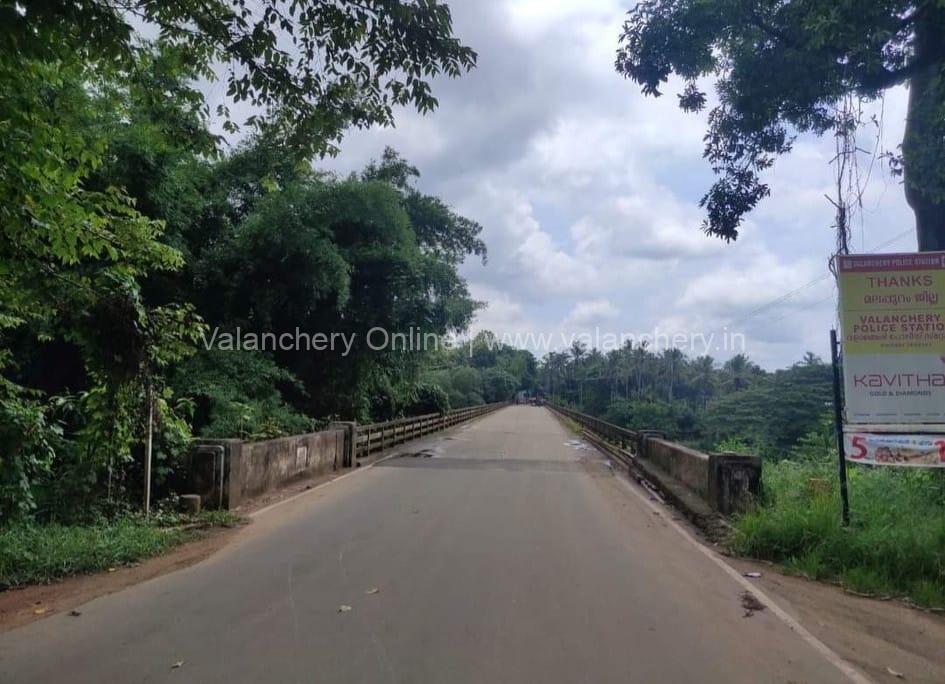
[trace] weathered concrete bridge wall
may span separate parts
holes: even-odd
[[[595,443],[630,468],[635,469],[654,484],[694,519],[701,519],[714,513],[729,514],[745,510],[752,505],[761,490],[762,460],[756,456],[728,453],[706,453],[667,440],[661,433],[654,431],[632,431],[564,407],[548,404],[551,410],[579,424]]]
[[[191,456],[189,479],[189,490],[200,495],[202,507],[234,509],[246,498],[255,496],[295,480],[330,472],[340,467],[345,447],[345,431],[340,428],[325,431],[254,442],[231,439],[219,440],[198,440],[195,444]]]
[[[666,474],[700,496],[713,510],[726,514],[744,510],[749,507],[760,493],[762,466],[761,457],[730,453],[706,453],[656,437],[649,436],[643,439],[636,458]]]
[[[344,441],[344,430],[333,429],[325,431],[258,442],[244,443],[241,453],[241,498],[254,496],[296,479],[318,475],[335,470],[343,455]]]
[[[353,423],[339,423],[324,431],[269,440],[252,442],[235,439],[201,439],[195,441],[190,456],[187,480],[188,493],[200,495],[202,507],[234,509],[245,500],[296,480],[357,466],[359,458],[368,460],[372,454],[486,414],[507,405],[502,403],[459,409],[442,414],[431,414],[364,426]]]

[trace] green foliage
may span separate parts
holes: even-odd
[[[420,381],[409,386],[400,401],[400,413],[407,416],[435,413],[443,414],[449,411],[451,407],[448,394],[444,388],[439,385],[424,381]]]
[[[392,124],[394,106],[412,106],[425,113],[437,106],[428,79],[440,75],[456,77],[474,67],[476,54],[453,36],[450,9],[437,1],[372,0],[331,2],[264,0],[251,6],[243,0],[220,0],[162,3],[134,0],[120,6],[101,0],[78,3],[9,5],[0,8],[0,19],[5,27],[0,52],[32,60],[52,62],[66,57],[90,63],[105,64],[127,72],[135,71],[147,35],[159,35],[162,46],[171,46],[203,79],[213,82],[223,73],[227,101],[216,108],[228,133],[237,130],[240,124],[269,133],[280,145],[309,154],[333,152],[345,128]],[[254,113],[239,123],[229,114],[228,103],[243,103],[268,114]]]
[[[840,523],[840,506],[835,455],[822,451],[816,459],[810,451],[808,459],[766,463],[764,475],[765,499],[761,507],[738,518],[730,546],[736,553],[784,564],[787,568],[814,579],[837,580],[854,591],[879,595],[907,596],[922,606],[945,607],[945,518],[941,515],[945,501],[945,483],[938,472],[888,468],[850,469],[851,527],[843,528]],[[806,440],[809,445],[820,440],[819,432]]]
[[[469,252],[484,253],[477,225],[403,183],[394,190],[387,181],[321,182],[309,168],[311,155],[334,151],[345,127],[392,123],[394,106],[435,107],[428,80],[439,75],[456,76],[474,66],[475,54],[453,37],[449,10],[437,2],[265,2],[250,8],[242,2],[131,3],[5,4],[0,12],[0,314],[0,521],[34,514],[45,520],[94,515],[90,502],[105,500],[109,506],[139,490],[140,460],[149,397],[156,407],[155,483],[171,478],[190,439],[190,410],[205,434],[274,435],[311,425],[303,411],[366,412],[368,390],[389,380],[410,384],[414,359],[386,358],[384,364],[355,359],[338,374],[308,360],[280,358],[261,369],[262,376],[287,387],[288,397],[250,387],[240,362],[227,373],[209,361],[195,362],[196,402],[173,394],[166,379],[193,350],[204,319],[228,325],[324,324],[404,302],[385,322],[396,331],[415,319],[440,332],[464,326],[475,308],[454,268]],[[229,102],[247,104],[255,112],[245,121],[256,141],[222,160],[200,81],[213,81],[222,64]],[[387,258],[389,267],[371,285],[378,301],[359,291],[360,311],[350,302],[351,287],[368,289],[358,275]],[[224,103],[215,113],[229,133],[238,127]],[[324,201],[330,206],[296,214],[294,202]],[[392,152],[378,170],[400,162]],[[305,392],[293,373],[320,393]]]
[[[152,306],[143,299],[138,281],[149,272],[169,271],[181,265],[181,254],[161,241],[162,222],[141,213],[130,195],[103,173],[115,133],[133,127],[122,104],[137,102],[141,92],[134,86],[117,90],[113,72],[65,60],[42,62],[0,51],[0,117],[6,130],[0,148],[0,235],[0,370],[5,374],[0,392],[0,449],[5,457],[0,478],[5,481],[4,519],[66,503],[57,495],[37,504],[36,486],[43,482],[56,483],[64,473],[76,476],[76,492],[89,492],[95,473],[129,460],[132,447],[139,438],[145,384],[161,387],[163,370],[187,354],[201,327],[190,306]],[[142,52],[142,72],[149,72],[160,61]],[[12,475],[18,486],[8,486]]]
[[[215,244],[191,246],[198,289],[182,283],[210,323],[253,333],[317,333],[341,335],[355,343],[350,349],[339,343],[327,349],[279,350],[273,360],[296,376],[305,387],[319,390],[294,397],[296,406],[309,415],[336,416],[361,420],[386,419],[398,415],[415,401],[410,395],[422,373],[427,352],[391,336],[408,333],[435,341],[465,328],[477,307],[456,269],[464,256],[485,249],[477,236],[481,228],[444,208],[439,214],[425,213],[421,225],[410,211],[413,203],[434,203],[406,183],[410,179],[394,172],[405,163],[388,149],[381,164],[372,164],[362,176],[342,180],[293,168],[270,167],[260,139],[221,166],[219,195],[239,202],[225,210],[236,227],[220,231]],[[234,167],[235,159],[251,161],[254,173],[279,180],[275,188],[258,179],[252,184]]]
[[[39,479],[50,474],[57,447],[60,443],[61,429],[57,424],[50,425],[49,412],[42,404],[23,390],[0,378],[0,453],[0,521],[25,517],[35,509],[35,499],[32,485]]]
[[[907,196],[917,213],[921,249],[945,246],[945,229],[940,219],[925,212],[945,202],[945,179],[941,170],[945,151],[945,88],[942,84],[945,73],[945,5],[937,1],[894,0],[866,3],[814,0],[807,2],[720,0],[646,0],[635,5],[624,25],[616,62],[617,71],[641,86],[643,93],[658,97],[672,73],[686,81],[678,103],[686,111],[702,111],[708,99],[700,87],[704,78],[714,78],[718,103],[710,113],[705,155],[719,178],[701,201],[707,212],[704,230],[727,240],[736,239],[743,216],[770,192],[760,175],[773,164],[776,157],[790,151],[796,132],[839,133],[859,124],[841,111],[837,103],[849,95],[874,100],[886,89],[909,81],[911,93],[907,132],[903,144]]]
[[[200,532],[181,526],[186,523],[200,522],[206,525],[231,525],[233,520],[232,513],[209,512],[194,520],[183,516],[156,516],[149,522],[141,518],[125,516],[111,522],[100,521],[90,525],[20,524],[0,527],[0,587],[52,582],[66,576],[103,570],[133,563],[166,551],[174,546],[195,538]]]
[[[729,437],[722,440],[716,445],[716,451],[721,452],[727,452],[739,454],[746,454],[751,453],[752,448],[747,441],[738,437]]]
[[[672,438],[709,448],[722,441],[733,439],[744,443],[745,451],[787,456],[797,441],[820,423],[822,416],[832,397],[832,375],[829,367],[812,353],[790,368],[767,374],[743,354],[737,354],[720,366],[709,356],[690,359],[676,349],[655,354],[644,345],[628,345],[605,354],[576,345],[568,352],[551,352],[544,358],[539,374],[545,395],[619,425],[635,429],[652,429],[662,431]]]
[[[519,383],[515,376],[508,372],[499,368],[487,368],[482,374],[483,398],[486,403],[492,403],[511,400],[513,395],[519,388]]]
[[[610,404],[604,416],[605,420],[635,430],[647,429],[660,431],[667,435],[680,439],[692,435],[695,427],[696,417],[691,407],[684,402],[677,401],[672,403],[660,401],[636,400],[616,400]]]
[[[464,366],[460,366],[450,371],[447,382],[447,389],[451,406],[456,408],[479,405],[486,403],[483,396],[482,375],[480,371],[474,368]]]
[[[418,242],[424,250],[433,254],[450,265],[458,265],[469,255],[480,256],[485,263],[487,250],[485,243],[480,239],[481,225],[457,214],[439,198],[422,194],[410,184],[421,175],[419,171],[400,157],[396,151],[389,147],[384,150],[381,161],[370,163],[361,175],[363,181],[380,181],[390,185],[403,195],[404,206],[409,216]]]
[[[489,330],[478,334],[474,339],[448,351],[434,360],[437,370],[430,371],[424,376],[427,382],[441,388],[446,394],[452,409],[510,400],[520,391],[533,391],[537,383],[537,362],[530,352],[516,349],[500,343]]]
[[[731,437],[743,438],[753,451],[785,456],[805,434],[818,427],[832,400],[832,375],[829,366],[817,360],[793,365],[790,369],[780,370],[769,376],[759,376],[749,388],[731,393],[709,403],[705,416],[705,441],[712,443]]]
[[[167,35],[158,43],[141,42],[130,52],[86,44],[70,55],[35,39],[64,30],[57,17],[31,6],[15,18],[0,44],[0,162],[0,368],[0,479],[2,520],[33,515],[43,520],[83,520],[139,493],[148,395],[155,399],[154,485],[166,493],[191,438],[191,422],[202,435],[254,438],[311,430],[313,414],[366,418],[376,409],[390,413],[444,404],[444,395],[418,384],[423,354],[399,352],[328,354],[305,352],[222,360],[205,355],[185,363],[199,338],[210,332],[201,319],[230,331],[341,331],[363,335],[375,324],[396,332],[412,326],[441,335],[464,328],[476,307],[455,269],[468,253],[484,255],[479,226],[411,187],[412,173],[393,184],[391,170],[406,164],[390,150],[371,172],[379,177],[341,181],[313,172],[299,150],[328,149],[346,121],[327,122],[316,132],[299,119],[288,129],[280,111],[260,126],[261,134],[221,159],[203,97],[194,84],[209,64],[190,42]],[[451,29],[442,8],[428,2],[386,23],[446,37]],[[407,69],[390,67],[390,79],[409,78],[421,105],[424,85],[409,73],[424,60],[467,53],[458,43],[439,44],[418,46]],[[122,22],[109,6],[93,4],[74,9],[80,24],[99,9],[106,34]],[[377,114],[386,95],[356,99]],[[159,19],[173,24],[188,7],[180,6]],[[363,60],[396,58],[396,50],[385,56],[361,54]],[[378,27],[377,39],[395,38]],[[116,61],[99,63],[104,50]]]
[[[806,434],[801,437],[790,451],[790,458],[804,462],[819,462],[825,459],[835,461],[837,457],[836,449],[837,445],[833,413],[832,410],[823,413],[818,423]]]
[[[206,269],[207,286],[224,302],[220,320],[232,324],[252,325],[255,331],[290,331],[309,322],[319,304],[329,307],[343,306],[349,299],[349,267],[324,218],[328,189],[320,184],[304,185],[299,182],[282,191],[263,198],[257,209],[242,222],[231,238],[219,244],[197,267]],[[379,223],[384,224],[384,217],[379,217]]]
[[[285,402],[282,390],[299,395],[305,393],[301,383],[289,372],[261,353],[203,350],[176,368],[172,381],[175,392],[193,402],[193,424],[196,434],[205,437],[265,439],[292,434],[300,434],[312,431],[314,422],[295,410]]]

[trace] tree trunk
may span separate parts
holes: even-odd
[[[945,9],[927,6],[917,18],[915,37],[915,60],[930,60],[932,65],[911,78],[905,134],[903,141],[904,182],[906,199],[915,213],[918,247],[920,251],[932,251],[945,250],[945,65],[942,54],[945,43]]]

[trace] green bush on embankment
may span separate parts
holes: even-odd
[[[794,460],[764,463],[764,499],[755,511],[737,517],[729,548],[744,556],[776,562],[792,572],[817,580],[838,581],[846,590],[873,595],[905,597],[924,607],[945,607],[945,472],[913,469],[853,467],[849,469],[851,524],[847,529],[841,525],[839,488],[835,453],[812,454],[808,451]]]
[[[0,587],[10,587],[28,584],[47,583],[66,576],[101,571],[130,564],[165,552],[173,547],[198,537],[201,528],[214,525],[230,525],[237,520],[233,513],[211,511],[194,518],[179,516],[157,515],[149,521],[140,516],[127,516],[85,524],[55,524],[15,523],[0,527]]]

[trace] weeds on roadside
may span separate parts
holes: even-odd
[[[128,564],[163,553],[175,546],[195,538],[200,527],[236,524],[238,518],[228,511],[209,511],[195,517],[159,510],[148,521],[139,515],[129,515],[84,525],[16,523],[0,528],[0,588],[37,583],[48,583],[65,576],[100,571]]]
[[[764,502],[755,510],[737,518],[730,544],[732,551],[746,556],[777,562],[791,571],[814,579],[838,581],[850,591],[879,596],[906,596],[920,606],[945,608],[945,473],[933,470],[855,467],[848,469],[852,524],[847,528],[841,527],[838,478],[835,454],[800,452],[794,460],[764,463]]]

